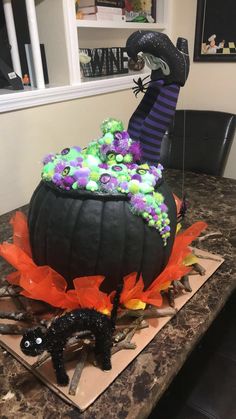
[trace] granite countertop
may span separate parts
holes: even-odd
[[[27,379],[20,383],[19,378],[26,370],[23,366],[4,350],[0,348],[0,376],[1,380],[0,393],[0,405],[1,419],[48,418],[68,418],[99,419],[108,414],[109,419],[138,418],[147,418],[154,406],[179,370],[194,347],[214,319],[236,287],[235,257],[236,237],[236,181],[231,179],[219,178],[191,173],[186,173],[184,183],[190,206],[185,222],[186,226],[198,220],[202,220],[208,222],[208,232],[222,232],[197,244],[199,248],[221,255],[226,260],[209,280],[189,301],[176,316],[172,318],[153,340],[100,397],[96,400],[94,404],[83,413],[68,405],[34,377],[31,373],[27,372]],[[172,190],[181,197],[182,181],[182,174],[178,171],[172,170],[166,172],[166,179]],[[0,241],[10,239],[11,231],[8,222],[12,214],[11,212],[0,217]],[[1,277],[11,271],[8,265],[1,259],[0,266]],[[22,211],[28,211],[26,206]]]

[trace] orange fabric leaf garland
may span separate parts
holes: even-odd
[[[10,222],[13,228],[13,243],[18,247],[22,249],[28,256],[32,257],[31,249],[29,239],[29,234],[26,216],[21,212],[20,211],[16,211],[16,212],[11,219]]]
[[[37,266],[32,259],[30,246],[28,229],[26,217],[21,212],[16,212],[10,222],[13,228],[13,244],[5,242],[0,245],[0,255],[10,263],[17,271],[8,275],[7,279],[11,284],[18,285],[22,288],[22,294],[30,298],[43,301],[55,307],[66,309],[73,309],[82,307],[93,308],[106,314],[110,313],[112,306],[112,301],[113,293],[108,295],[99,290],[104,278],[100,275],[75,278],[73,282],[74,286],[74,290],[67,290],[67,282],[63,277],[49,266]],[[137,281],[137,273],[135,272],[124,277],[124,284],[120,299],[120,303],[127,308],[132,309],[144,309],[147,303],[160,307],[162,303],[161,291],[169,287],[172,280],[181,278],[184,274],[188,273],[191,268],[184,264],[184,259],[191,254],[191,250],[188,246],[192,243],[207,226],[205,222],[197,222],[176,236],[169,262],[165,268],[145,291],[144,288],[144,283],[141,275]]]

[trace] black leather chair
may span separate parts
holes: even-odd
[[[222,176],[224,171],[228,156],[235,133],[236,123],[236,115],[230,113],[204,110],[177,110],[175,116],[173,123],[168,132],[163,140],[161,150],[161,163],[167,168],[183,169],[195,172],[205,173],[216,176]]]

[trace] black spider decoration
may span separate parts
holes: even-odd
[[[133,79],[133,83],[134,82],[136,86],[132,87],[133,92],[135,95],[136,98],[139,92],[144,92],[146,91],[149,84],[151,80],[148,81],[144,83],[144,79],[145,80],[150,77],[149,75],[144,78],[139,77],[138,80]]]
[[[58,384],[65,387],[69,382],[69,378],[66,372],[63,357],[63,352],[69,338],[75,333],[80,331],[89,330],[95,337],[95,352],[96,356],[101,355],[102,361],[102,370],[111,370],[111,357],[112,337],[115,327],[115,323],[121,290],[120,286],[116,292],[114,299],[111,318],[93,309],[79,309],[69,312],[53,321],[50,327],[46,328],[37,327],[26,331],[23,336],[20,345],[22,351],[25,355],[36,356],[46,351],[50,353]]]

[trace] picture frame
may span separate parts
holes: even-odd
[[[193,61],[200,62],[232,62],[236,61],[236,11],[235,0],[197,0],[197,7],[194,50]]]

